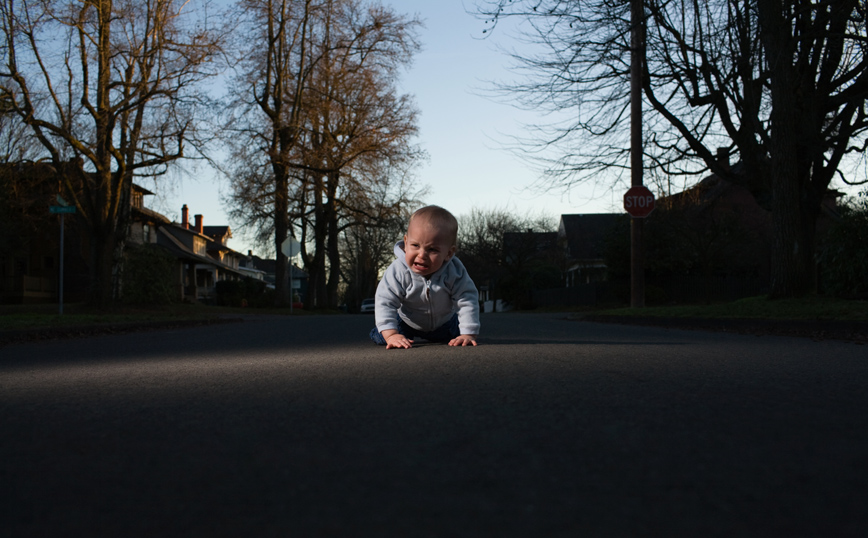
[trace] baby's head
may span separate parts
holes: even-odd
[[[455,246],[457,242],[458,223],[456,218],[447,210],[439,206],[434,205],[430,205],[419,209],[411,216],[408,226],[408,231],[415,224],[431,227],[443,233],[450,242],[450,246]]]
[[[407,232],[404,237],[406,262],[413,272],[425,276],[432,274],[441,268],[455,253],[457,246],[457,238],[458,224],[456,218],[446,209],[434,205],[421,208],[412,215],[409,222]]]

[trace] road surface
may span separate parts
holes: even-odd
[[[372,315],[265,317],[211,326],[0,346],[0,535],[4,536],[507,537],[646,536],[868,536],[868,347],[845,342],[598,324],[566,320],[562,314],[483,314],[483,332],[477,349],[421,344],[409,350],[385,350],[367,341]]]

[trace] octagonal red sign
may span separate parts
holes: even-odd
[[[648,216],[655,208],[655,199],[653,194],[649,189],[644,186],[635,186],[630,188],[624,196],[624,208],[633,218],[643,218]]]

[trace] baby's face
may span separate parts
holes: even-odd
[[[404,239],[404,246],[406,263],[414,273],[424,276],[429,276],[441,268],[443,264],[449,260],[455,252],[456,248],[451,238],[437,227],[428,222],[417,222],[415,218],[410,224]]]

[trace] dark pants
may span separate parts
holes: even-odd
[[[398,332],[409,339],[414,340],[418,337],[427,341],[447,343],[460,335],[457,314],[454,314],[450,320],[443,325],[430,332],[422,331],[412,328],[399,318],[399,323]],[[372,341],[379,345],[386,345],[386,342],[376,327],[370,331],[370,337]]]

